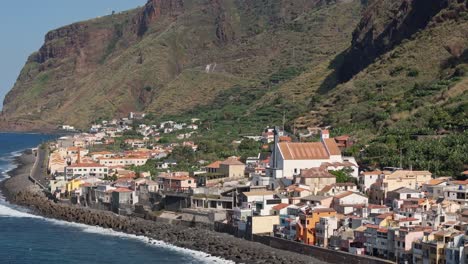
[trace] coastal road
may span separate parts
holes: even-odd
[[[38,147],[36,159],[36,161],[34,165],[31,170],[31,177],[33,178],[39,183],[43,186],[47,188],[49,181],[46,177],[47,177],[45,160],[48,153],[47,149],[45,148]]]

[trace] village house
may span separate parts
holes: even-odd
[[[271,191],[261,190],[254,190],[247,192],[243,192],[239,194],[238,201],[240,208],[245,209],[251,209],[256,210],[256,206],[257,202],[274,199],[275,195],[275,192]],[[279,202],[274,205],[281,203],[281,199]]]
[[[220,165],[222,161],[216,161],[210,164],[205,167],[205,171],[208,173],[215,173],[213,174],[219,173],[220,169]]]
[[[126,139],[125,138],[124,143],[132,147],[133,148],[142,148],[146,147],[146,142],[144,140],[138,139]]]
[[[316,226],[319,222],[321,217],[331,217],[336,216],[336,212],[334,209],[326,208],[314,208],[299,215],[299,220],[296,226],[296,239],[306,244],[312,245],[316,245]]]
[[[468,206],[468,181],[455,181],[451,183],[453,184],[452,185],[446,186],[443,188],[443,197],[446,199],[459,203],[459,204],[464,206]]]
[[[376,182],[372,184],[369,192],[369,199],[371,203],[380,204],[384,202],[386,198],[389,191],[392,191],[402,187],[405,187],[417,190],[422,188],[423,184],[428,182],[431,180],[432,174],[428,171],[415,171],[401,170],[397,170],[392,172],[384,172],[384,176]]]
[[[376,181],[384,175],[382,171],[377,170],[375,171],[370,171],[362,172],[359,177],[359,190],[363,193],[368,193],[369,190],[372,184],[376,183]]]
[[[329,196],[333,196],[337,194],[345,191],[358,192],[357,186],[353,183],[347,182],[343,182],[345,183],[336,183],[329,185],[326,186],[321,190],[317,192],[317,195]]]
[[[159,186],[159,190],[164,191],[186,191],[195,189],[197,187],[196,180],[189,176],[188,172],[172,172],[168,173],[161,173],[157,178]]]
[[[355,209],[354,209],[356,205],[364,205],[368,204],[368,198],[362,194],[349,191],[345,191],[333,197],[333,207],[338,213],[345,214],[353,213]]]
[[[100,159],[105,158],[111,158],[115,156],[116,155],[112,152],[108,151],[101,151],[99,152],[95,152],[89,153],[89,154],[93,160],[93,161],[98,162],[99,162]]]
[[[112,211],[119,214],[129,214],[131,213],[131,209],[137,202],[138,204],[138,196],[137,196],[135,191],[127,188],[117,188],[112,190],[111,205]]]
[[[296,178],[296,184],[300,184],[308,186],[310,191],[314,194],[321,190],[326,186],[336,184],[336,176],[333,175],[326,170],[322,168],[311,168],[309,169],[305,169],[300,171],[299,177]]]
[[[121,157],[103,158],[99,159],[99,163],[102,165],[109,166],[128,166],[132,165],[139,166],[145,165],[149,157],[145,157],[139,156],[141,157],[135,156],[137,157]]]
[[[335,215],[331,217],[320,217],[319,221],[316,225],[316,245],[321,247],[328,248],[330,239],[331,237],[338,228],[338,219]]]
[[[289,203],[291,204],[295,204],[300,202],[301,198],[311,195],[312,193],[307,185],[295,184],[294,184],[287,187],[286,188],[286,193],[289,198]],[[266,184],[267,187],[270,184]],[[270,179],[272,178],[266,177]]]
[[[394,200],[403,200],[413,198],[422,198],[422,194],[421,191],[419,191],[412,189],[404,187],[400,187],[400,188],[388,192],[385,204],[390,206],[392,205]]]
[[[301,203],[304,203],[312,207],[317,207],[330,208],[332,204],[333,200],[333,197],[329,196],[310,195],[302,198],[300,200]]]
[[[422,191],[425,193],[426,197],[436,199],[442,197],[444,197],[444,189],[446,185],[447,187],[449,180],[449,178],[445,178],[441,177],[439,178],[433,179],[426,183],[422,185]]]
[[[88,177],[92,176],[100,178],[106,178],[109,172],[109,168],[107,166],[101,165],[97,163],[77,163],[65,167],[65,175],[66,179],[74,179],[80,177]]]
[[[338,147],[342,150],[343,150],[352,146],[354,142],[352,141],[350,136],[348,135],[343,135],[341,136],[335,137],[334,139]]]
[[[245,173],[245,164],[241,162],[236,158],[238,157],[231,157],[219,163],[219,169],[218,173],[220,173],[229,178],[243,178]]]

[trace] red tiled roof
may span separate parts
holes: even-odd
[[[326,170],[322,168],[310,168],[312,169],[301,170],[300,177],[307,178],[335,178],[335,176],[330,173]]]
[[[290,205],[285,203],[281,203],[277,205],[272,208],[272,209],[276,210],[280,210],[285,208],[289,206]]]
[[[348,196],[353,194],[355,192],[348,191],[344,191],[346,192],[343,192],[339,194],[334,196],[334,198],[340,199]]]
[[[467,185],[468,184],[468,180],[463,180],[465,181],[452,181],[451,183],[455,185]]]
[[[328,159],[329,155],[323,143],[321,142],[313,142],[303,143],[293,142],[295,143],[287,142],[282,142],[277,144],[285,160],[301,160]]]
[[[106,166],[96,163],[76,163],[78,164],[73,164],[69,166],[66,167],[70,168],[85,167],[104,167]]]
[[[208,168],[219,169],[220,167],[221,161],[216,161],[206,166],[206,168]]]
[[[113,192],[117,192],[122,193],[127,192],[131,192],[133,191],[127,188],[118,188],[111,191]]]
[[[390,217],[394,215],[394,213],[390,212],[388,213],[386,213],[378,215],[377,218],[382,219],[386,219],[384,218]]]
[[[245,165],[245,164],[241,162],[235,157],[231,157],[225,160],[220,163],[222,165]]]
[[[342,141],[346,141],[351,137],[348,135],[341,135],[343,136],[338,136],[334,138],[335,140]]]
[[[331,156],[332,155],[341,155],[341,152],[336,143],[334,139],[330,138],[326,139],[324,139],[324,142]]]

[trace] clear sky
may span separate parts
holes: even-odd
[[[51,30],[71,23],[96,17],[110,14],[113,10],[117,12],[143,6],[148,0],[23,0],[19,1],[15,0],[4,0],[0,9],[0,110],[3,104],[3,99],[6,93],[12,88],[15,81],[25,63],[28,56],[39,49],[43,43],[45,34]]]

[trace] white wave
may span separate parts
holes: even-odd
[[[205,263],[215,263],[230,264],[234,262],[217,257],[211,255],[206,253],[188,249],[179,247],[166,243],[162,241],[152,239],[144,236],[140,236],[128,234],[104,228],[97,226],[91,226],[83,224],[78,223],[74,223],[53,219],[43,218],[55,224],[75,227],[79,228],[83,232],[117,237],[131,239],[139,241],[154,247],[161,248],[177,252],[182,254],[191,256],[192,258],[196,259]]]
[[[0,217],[7,217],[26,218],[38,218],[45,219],[45,218],[25,212],[20,211],[10,207],[0,204]]]
[[[162,248],[190,256],[195,259],[207,263],[215,263],[230,264],[234,262],[210,255],[206,253],[197,251],[174,246],[165,242],[152,239],[147,237],[128,234],[96,226],[91,226],[78,223],[73,223],[54,219],[46,218],[17,210],[17,209],[0,204],[0,217],[8,217],[31,218],[41,219],[54,224],[64,226],[68,226],[78,228],[83,232],[130,239],[139,241],[158,248]]]

